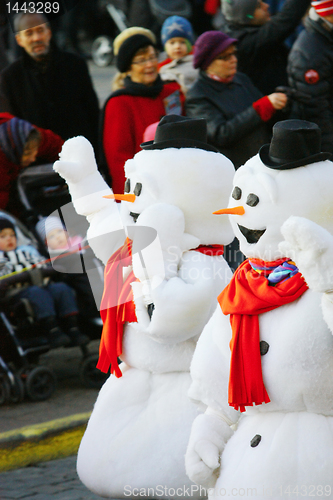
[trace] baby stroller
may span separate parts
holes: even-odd
[[[39,220],[50,215],[59,218],[69,233],[86,235],[88,224],[85,218],[77,215],[71,202],[71,198],[66,183],[53,169],[52,163],[28,168],[21,172],[17,180],[17,191],[19,200],[22,206],[20,217],[34,234],[38,244],[38,249],[46,258],[50,258],[47,246],[36,231],[36,225]],[[73,254],[66,252],[65,258],[52,258],[51,262],[57,276],[62,281],[66,281],[69,277],[72,281],[67,283],[75,290],[75,283],[84,277],[84,272],[88,277],[96,305],[100,304],[103,291],[103,278],[104,268],[100,261],[96,259],[90,247],[84,242],[84,252],[77,252]],[[90,353],[87,346],[80,346],[83,355],[79,373],[83,384],[87,387],[100,387],[105,380],[105,375],[96,369],[97,356]],[[95,316],[87,318],[84,314],[87,308],[84,304],[81,310],[79,302],[79,326],[81,331],[89,336],[91,340],[100,338],[102,329],[102,322],[95,306]]]
[[[48,399],[53,393],[56,387],[56,378],[52,370],[45,366],[38,366],[39,356],[49,350],[48,341],[42,336],[33,320],[33,312],[31,306],[26,300],[22,299],[14,304],[7,292],[9,288],[18,284],[33,283],[38,272],[44,278],[54,273],[51,267],[47,269],[36,269],[1,277],[0,284],[0,404],[9,403],[19,403],[26,395],[33,401],[40,401]],[[8,218],[15,226],[19,244],[36,244],[36,240],[16,218],[4,211],[0,211],[0,216]]]

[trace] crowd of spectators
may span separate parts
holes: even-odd
[[[133,22],[133,16],[139,7],[135,1],[131,3],[131,25],[114,39],[117,73],[112,83],[112,92],[100,111],[86,61],[78,55],[61,50],[54,44],[51,27],[45,15],[21,13],[14,20],[16,42],[23,50],[21,56],[2,70],[0,80],[1,107],[0,112],[0,209],[12,210],[10,195],[19,171],[38,161],[55,161],[64,140],[77,135],[85,135],[93,145],[100,169],[115,193],[123,194],[125,186],[124,162],[140,150],[141,143],[153,139],[157,123],[167,113],[207,119],[208,142],[232,160],[236,169],[257,152],[262,145],[270,141],[272,127],[276,121],[288,118],[301,118],[317,123],[322,130],[322,150],[333,152],[333,125],[332,106],[333,88],[333,0],[281,0],[278,12],[271,17],[268,4],[260,0],[224,0],[197,2],[211,16],[220,6],[221,30],[213,29],[212,25],[198,23],[195,15],[191,20],[175,15],[168,17],[157,29],[140,20]],[[311,99],[289,100],[288,85]],[[296,30],[301,31],[290,51],[290,37]],[[199,26],[208,28],[197,31]]]

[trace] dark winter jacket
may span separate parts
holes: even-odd
[[[293,118],[305,119],[318,124],[322,132],[322,150],[325,151],[333,152],[333,30],[327,29],[325,23],[314,14],[315,20],[308,17],[305,22],[305,30],[300,34],[291,51],[289,58],[288,67],[289,83],[293,88],[306,93],[312,98],[308,101],[302,102],[296,102],[293,104],[292,115]]]
[[[267,127],[253,107],[253,103],[263,96],[245,74],[237,73],[231,83],[227,84],[211,79],[204,72],[200,72],[199,78],[188,92],[185,107],[187,116],[195,118],[206,118],[207,122],[208,142],[216,147],[233,162],[236,168],[243,164],[248,159],[258,153],[259,147],[268,142],[270,137]]]
[[[65,140],[76,135],[84,135],[95,147],[97,143],[99,109],[98,100],[91,81],[86,62],[76,55],[58,50],[56,47],[52,47],[47,65],[43,69],[26,52],[17,60],[1,72],[0,91],[5,103],[3,111],[7,111],[16,116],[32,123],[39,127],[51,130],[60,136]]]
[[[288,51],[286,46],[283,42],[294,30],[301,20],[310,4],[310,0],[287,0],[279,13],[273,16],[270,21],[261,26],[248,26],[230,23],[227,23],[226,27],[227,31],[230,36],[239,40],[238,45],[238,69],[249,76],[256,87],[265,95],[272,93],[277,86],[283,85],[287,85],[287,74],[286,69],[287,65]]]

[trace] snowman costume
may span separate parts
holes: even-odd
[[[230,283],[220,295],[217,309],[199,339],[191,367],[193,382],[189,391],[192,398],[204,403],[208,409],[194,420],[186,456],[186,470],[191,479],[209,489],[209,500],[228,496],[239,499],[248,496],[275,499],[300,497],[333,498],[333,204],[332,200],[333,168],[329,153],[320,153],[320,130],[315,124],[298,120],[288,120],[274,125],[272,144],[263,146],[258,154],[236,172],[228,208],[217,213],[229,213],[232,225],[247,260],[239,267]]]
[[[157,128],[155,140],[142,145],[143,150],[125,164],[126,182],[124,195],[114,197],[122,203],[102,197],[112,193],[99,174],[87,141],[79,137],[67,141],[54,168],[68,183],[74,205],[78,213],[85,215],[90,223],[88,240],[96,255],[108,266],[109,256],[118,250],[124,259],[124,283],[131,269],[136,280],[130,284],[134,296],[122,309],[127,319],[115,344],[121,349],[117,354],[123,362],[118,366],[114,365],[115,353],[110,351],[104,329],[101,342],[99,367],[106,372],[111,364],[111,374],[100,391],[78,453],[77,469],[80,479],[93,492],[105,497],[124,498],[139,496],[158,498],[203,497],[201,490],[189,480],[185,472],[184,457],[192,423],[199,411],[187,395],[191,380],[189,370],[192,357],[198,337],[214,311],[219,290],[229,282],[232,273],[222,255],[220,246],[232,242],[233,234],[229,221],[212,215],[218,204],[229,198],[234,170],[232,163],[206,142],[206,122],[171,115],[163,118]],[[141,250],[141,257],[134,250],[137,228],[155,230],[158,238]],[[127,235],[133,240],[132,252],[122,245]],[[105,283],[104,297],[110,295],[114,281]],[[109,319],[106,313],[105,329]]]

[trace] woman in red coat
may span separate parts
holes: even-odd
[[[57,159],[63,143],[61,137],[49,130],[42,129],[34,126],[28,122],[20,119],[8,113],[0,113],[0,209],[5,209],[15,212],[15,207],[10,204],[10,192],[11,188],[18,175],[20,170],[28,166],[38,160],[39,163],[46,163],[53,162]]]
[[[159,121],[161,117],[167,114],[182,114],[183,110],[184,97],[177,82],[173,82],[164,84],[158,73],[158,61],[156,48],[151,38],[141,33],[137,33],[125,39],[120,46],[117,58],[117,68],[121,73],[125,73],[124,86],[111,94],[104,107],[103,126],[103,150],[114,193],[123,193],[125,180],[124,165],[126,160],[132,158],[140,149],[145,129],[151,124]]]

